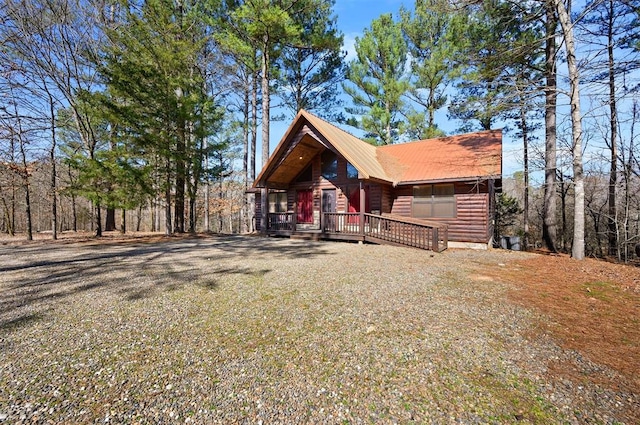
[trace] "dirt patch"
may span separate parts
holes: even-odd
[[[528,259],[515,261],[506,265],[496,265],[490,268],[483,267],[481,273],[512,285],[509,295],[511,301],[528,308],[533,308],[542,313],[545,318],[540,324],[540,332],[551,334],[566,349],[576,350],[597,364],[605,365],[615,370],[626,378],[622,381],[613,382],[597,371],[585,371],[575,364],[560,359],[548,365],[551,372],[579,382],[588,379],[592,382],[600,382],[610,388],[636,393],[640,393],[640,378],[637,373],[640,362],[640,267],[613,263],[592,259],[577,261],[565,255],[536,255]]]

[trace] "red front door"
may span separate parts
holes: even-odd
[[[348,212],[353,213],[360,212],[360,188],[356,187],[351,190],[348,200]],[[365,212],[370,212],[369,192],[368,187],[365,187]],[[357,223],[360,218],[351,216],[349,219],[349,223]]]
[[[297,223],[313,223],[313,190],[299,190],[297,193],[297,215],[296,217]]]

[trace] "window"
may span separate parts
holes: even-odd
[[[322,175],[325,179],[329,180],[336,179],[338,175],[337,173],[338,167],[338,162],[337,155],[332,151],[327,149],[322,153],[321,158],[322,167],[321,169]]]
[[[312,168],[311,164],[305,168],[298,177],[297,176],[296,182],[309,182],[313,180]]]
[[[346,167],[347,178],[350,179],[357,179],[358,177],[358,171],[351,163],[347,162]]]
[[[432,185],[413,186],[412,216],[416,218],[448,218],[456,216],[456,203],[454,195],[454,184],[434,184]]]
[[[287,192],[270,192],[268,196],[269,206],[269,213],[278,213],[287,211]]]

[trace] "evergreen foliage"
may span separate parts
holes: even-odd
[[[366,138],[373,144],[391,144],[398,140],[402,127],[401,114],[406,106],[403,97],[409,87],[406,71],[408,49],[399,24],[394,21],[391,14],[385,14],[374,20],[370,28],[365,29],[363,37],[356,39],[355,47],[358,58],[349,63],[347,69],[347,78],[350,82],[343,85],[344,91],[352,98],[354,107],[346,108],[347,112],[360,118],[353,117],[347,122],[366,131]]]

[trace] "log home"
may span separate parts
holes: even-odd
[[[300,111],[297,115],[254,183],[256,195],[256,227],[266,234],[295,236],[306,235],[316,238],[357,240],[415,246],[439,251],[449,246],[468,245],[485,248],[492,242],[495,190],[501,186],[502,160],[501,130],[496,130],[376,147],[305,111]]]

